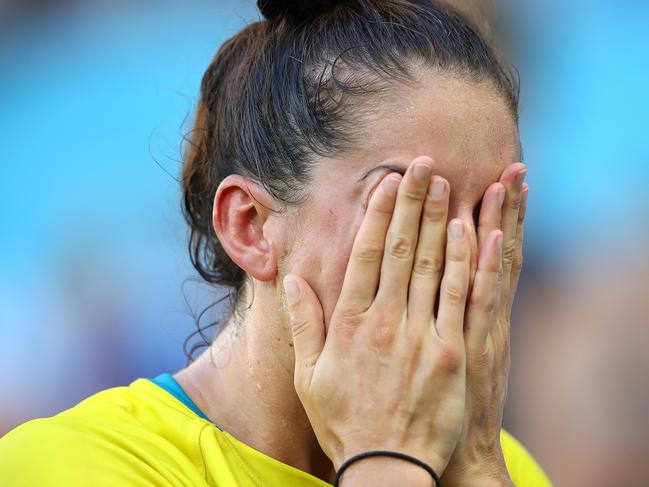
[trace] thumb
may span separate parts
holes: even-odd
[[[295,372],[294,381],[298,393],[309,388],[316,363],[324,346],[325,334],[322,306],[316,295],[307,282],[299,276],[288,274],[283,281],[293,340],[295,357]]]

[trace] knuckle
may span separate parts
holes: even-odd
[[[504,246],[503,247],[503,261],[509,264],[513,263],[515,253],[516,251],[515,244],[515,240],[513,243],[510,239],[510,241],[506,242]]]
[[[396,334],[394,326],[384,325],[377,326],[374,333],[374,341],[377,346],[382,350],[389,348],[394,342]]]
[[[522,200],[521,196],[515,192],[515,193],[508,198],[508,202],[507,207],[513,210],[519,210],[521,206]]]
[[[356,251],[354,256],[356,260],[363,262],[375,262],[380,260],[383,253],[383,249],[381,245],[363,244],[358,247]]]
[[[416,256],[413,268],[413,273],[426,277],[433,276],[440,274],[442,270],[444,262],[439,256],[430,256],[422,255]]]
[[[370,205],[367,210],[367,214],[370,214],[370,216],[375,216],[381,219],[391,216],[393,212],[393,204],[388,201],[382,200],[374,205]]]
[[[361,323],[363,319],[362,314],[354,310],[345,310],[337,314],[335,320],[345,326],[351,326],[356,327]]]
[[[490,294],[487,296],[472,296],[470,300],[470,306],[478,309],[489,315],[493,313],[497,306],[497,298],[494,294]]]
[[[447,216],[447,208],[445,202],[441,201],[433,200],[428,199],[429,203],[424,206],[423,213],[423,218],[428,221],[435,223],[444,221]]]
[[[395,258],[400,259],[407,259],[411,257],[413,250],[413,246],[412,241],[404,236],[400,235],[396,235],[389,238],[387,248],[389,255]]]
[[[462,365],[463,358],[462,354],[455,347],[448,345],[442,345],[438,354],[437,361],[438,365],[442,367],[449,374],[453,375],[459,372]]]
[[[310,323],[308,320],[301,317],[296,317],[291,320],[291,326],[294,338],[300,336],[308,331],[310,327]]]
[[[409,201],[414,202],[420,202],[423,200],[424,194],[420,189],[409,185],[405,185],[402,194],[403,198]]]
[[[521,246],[519,245],[515,251],[513,258],[513,267],[514,269],[518,269],[522,268],[523,262],[523,254]]]
[[[522,268],[523,264],[523,260],[522,256],[519,257],[515,256],[513,260],[512,266],[514,270],[519,270]]]
[[[467,253],[460,249],[455,248],[451,246],[447,251],[446,255],[446,259],[450,262],[465,262],[467,258]]]
[[[416,336],[414,337],[410,337],[408,344],[408,352],[410,357],[418,357],[421,355],[423,348],[423,342],[420,336]]]
[[[488,375],[491,371],[493,362],[492,356],[486,348],[482,347],[481,349],[467,353],[467,375],[482,376]]]
[[[359,313],[354,312],[350,312],[342,313],[334,319],[332,319],[331,326],[336,333],[344,337],[352,337],[361,323],[363,318]]]
[[[442,296],[444,300],[453,304],[463,304],[466,300],[466,296],[467,292],[465,288],[457,283],[446,283],[442,289]]]

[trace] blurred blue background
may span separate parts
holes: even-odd
[[[55,414],[97,391],[184,367],[183,340],[194,330],[194,314],[216,298],[215,291],[197,282],[187,254],[187,232],[180,211],[179,175],[182,134],[189,131],[200,80],[218,46],[247,23],[260,19],[254,1],[5,1],[0,4],[0,366],[0,435],[28,419]],[[507,28],[508,49],[522,76],[521,130],[531,192],[525,233],[525,265],[517,300],[512,335],[512,374],[505,424],[530,449],[558,485],[580,486],[645,485],[638,473],[649,453],[649,382],[645,377],[649,371],[649,258],[649,145],[646,131],[649,31],[649,4],[634,1],[512,2],[503,2],[501,17]]]

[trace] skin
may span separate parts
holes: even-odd
[[[282,282],[287,273],[297,277],[318,297],[325,334],[340,296],[354,242],[366,216],[370,198],[391,170],[378,170],[359,181],[368,171],[382,164],[392,164],[398,172],[405,172],[417,161],[431,165],[434,178],[444,180],[448,221],[458,217],[466,223],[466,248],[469,279],[467,293],[475,302],[468,307],[464,324],[466,338],[466,409],[457,444],[442,478],[444,485],[510,485],[498,441],[509,366],[508,334],[511,305],[522,260],[520,206],[528,185],[515,184],[516,176],[522,169],[518,130],[502,95],[487,82],[472,82],[439,72],[426,72],[418,85],[386,98],[362,133],[363,148],[338,159],[325,159],[316,165],[306,203],[283,208],[259,185],[239,175],[228,176],[219,187],[214,200],[214,229],[227,253],[249,275],[254,285],[254,302],[242,316],[243,326],[229,325],[203,355],[173,376],[214,423],[257,450],[330,482],[339,459],[331,459],[322,448],[296,389],[295,358],[290,319]],[[492,301],[485,291],[476,298],[472,292],[480,257],[494,252],[496,235],[504,233],[504,254],[499,287],[491,292],[500,296]],[[359,475],[365,467],[382,460],[384,466],[399,459],[368,459],[349,469]],[[472,213],[481,200],[480,228],[476,228]],[[408,303],[409,315],[426,305],[420,300],[418,304]],[[503,191],[507,194],[502,211],[498,202],[498,193]],[[409,467],[408,473],[422,481],[421,473]]]

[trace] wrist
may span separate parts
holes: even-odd
[[[501,455],[500,457],[487,459],[480,461],[467,462],[460,468],[456,468],[456,465],[451,465],[444,473],[442,480],[444,487],[515,487],[508,472],[504,459]]]
[[[515,487],[507,472],[501,472],[499,473],[488,473],[478,476],[474,476],[471,478],[463,480],[461,484],[462,486],[471,487]]]
[[[439,455],[431,448],[426,449],[422,451],[412,449],[405,446],[375,441],[370,442],[356,443],[353,445],[364,445],[359,447],[348,444],[343,448],[342,446],[328,455],[331,460],[336,471],[338,471],[343,463],[355,456],[365,452],[378,450],[389,451],[403,454],[413,457],[433,469],[436,474],[441,477],[448,465],[448,458],[444,458]],[[427,473],[425,469],[418,465],[407,460],[388,455],[380,455],[378,456],[371,456],[354,462],[347,468],[350,468],[357,463],[383,459],[387,461],[394,462],[398,465],[402,464],[420,469]]]
[[[361,459],[349,465],[342,475],[340,482],[340,487],[348,487],[372,485],[379,485],[387,487],[401,487],[405,485],[415,487],[427,487],[434,486],[435,482],[429,473],[423,468],[415,464],[396,458],[384,456],[379,456]]]
[[[482,475],[476,475],[457,477],[451,479],[443,476],[441,480],[444,487],[516,487],[508,474],[502,474],[498,475],[490,474],[484,474]]]
[[[515,487],[514,483],[509,476],[499,478],[488,477],[477,479],[461,484],[467,487]]]

